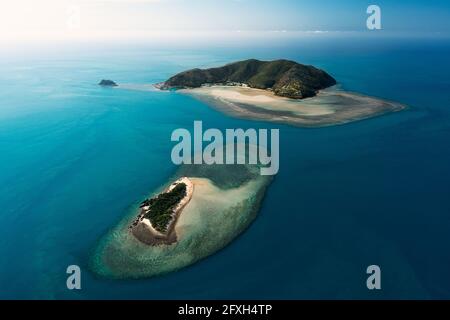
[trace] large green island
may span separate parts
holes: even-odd
[[[182,93],[191,95],[218,110],[232,116],[246,119],[267,121],[305,127],[317,127],[341,124],[402,110],[406,107],[399,103],[341,90],[335,86],[337,82],[333,77],[324,71],[314,67],[287,60],[263,61],[252,59],[228,64],[221,67],[205,69],[194,69],[182,72],[154,86],[162,90],[176,90]]]
[[[315,96],[317,91],[331,86],[336,84],[336,80],[324,71],[311,66],[304,65],[288,60],[262,61],[251,59],[224,65],[226,66],[207,69],[194,69],[182,72],[172,77],[158,86],[162,89],[198,88],[206,84],[213,85],[245,85],[250,88],[259,89],[271,89],[275,95],[283,97],[298,99]]]

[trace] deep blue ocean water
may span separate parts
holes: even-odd
[[[66,299],[113,298],[185,299],[208,298],[313,298],[450,298],[450,142],[450,43],[445,40],[330,39],[267,47],[201,48],[165,49],[146,47],[80,49],[62,54],[50,51],[16,57],[1,57],[0,78],[0,298],[43,298]],[[202,120],[205,128],[280,128],[280,171],[268,191],[258,218],[247,231],[222,251],[181,271],[153,279],[121,281],[101,279],[90,272],[88,266],[89,257],[99,238],[115,225],[127,211],[151,191],[166,182],[176,169],[170,160],[172,130],[180,127],[191,128],[194,120]],[[324,68],[336,78],[345,89],[401,102],[410,106],[407,111],[336,127],[306,129],[235,119],[224,115],[189,97],[173,93],[101,88],[95,84],[104,78],[130,84],[156,83],[186,68],[215,66],[245,58],[275,59],[286,58]],[[380,265],[382,273],[382,291],[369,291],[366,287],[366,267],[372,264]],[[66,287],[66,267],[73,264],[82,267],[82,291],[69,291]]]

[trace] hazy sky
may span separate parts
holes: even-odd
[[[367,7],[371,4],[380,5],[382,12],[382,27],[384,32],[419,33],[437,33],[450,34],[450,0],[407,1],[403,0],[374,1],[354,0],[345,1],[327,0],[131,0],[2,0],[0,4],[0,41],[38,41],[52,39],[84,39],[137,37],[155,37],[209,34],[219,36],[228,33],[246,32],[255,34],[267,32],[276,32],[293,33],[301,31],[357,31],[366,32]]]

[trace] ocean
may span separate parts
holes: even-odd
[[[331,38],[263,46],[157,48],[152,46],[109,46],[58,52],[49,50],[12,57],[2,53],[0,82],[0,298],[5,299],[228,299],[329,299],[450,298],[450,249],[450,142],[450,42],[445,39],[361,39]],[[202,120],[204,128],[280,128],[280,171],[268,189],[258,216],[249,229],[221,251],[182,270],[155,278],[134,280],[114,280],[102,278],[89,269],[89,259],[99,240],[152,191],[165,184],[178,168],[171,163],[171,132],[177,128],[192,128],[194,120]],[[177,72],[194,67],[208,67],[248,58],[268,59],[285,58],[322,68],[335,77],[344,89],[404,103],[410,107],[405,111],[340,126],[311,129],[237,119],[221,114],[189,96],[152,90],[147,84],[160,82]],[[79,264],[82,271],[81,290],[68,291],[66,267]],[[373,263],[381,267],[381,290],[368,291],[366,268]],[[97,84],[103,78],[127,85],[128,89],[101,88]]]

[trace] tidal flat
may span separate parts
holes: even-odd
[[[177,92],[189,95],[224,113],[238,118],[279,123],[300,127],[321,127],[348,123],[373,117],[392,112],[401,111],[407,107],[403,104],[338,89],[334,87],[319,91],[316,96],[303,99],[293,99],[277,96],[269,90],[258,89],[238,86],[217,86],[213,85],[198,88],[182,89]]]

